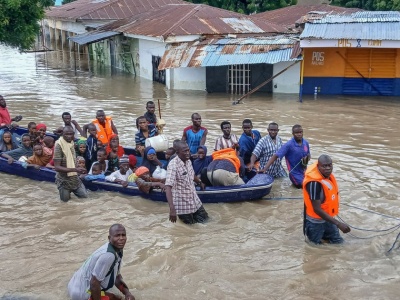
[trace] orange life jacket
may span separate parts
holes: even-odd
[[[337,215],[339,211],[339,195],[338,186],[335,178],[332,173],[328,179],[322,176],[317,167],[317,161],[307,168],[304,179],[303,184],[303,194],[304,202],[306,209],[306,214],[311,217],[317,219],[323,219],[314,212],[311,200],[307,191],[306,188],[307,183],[314,181],[321,183],[324,193],[325,197],[325,201],[321,205],[322,210],[323,210],[332,217]]]
[[[111,126],[112,118],[108,116],[106,116],[105,119],[105,127],[102,126],[97,119],[95,119],[91,122],[96,126],[97,134],[97,139],[99,140],[105,145],[109,143],[109,139],[110,137],[113,133],[112,127]]]
[[[228,160],[233,164],[235,168],[237,173],[239,173],[240,165],[240,161],[236,153],[236,150],[235,150],[231,148],[227,148],[223,149],[213,152],[212,155],[213,160],[220,160],[224,159]]]

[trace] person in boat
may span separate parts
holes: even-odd
[[[18,122],[22,120],[22,116],[20,115],[17,116],[13,118],[12,119],[8,110],[7,105],[5,98],[1,95],[0,96],[0,130],[4,128],[12,129],[13,128],[18,127],[18,124],[12,122]]]
[[[141,153],[142,157],[144,153],[145,143],[146,139],[149,138],[156,136],[158,134],[156,126],[153,124],[149,124],[149,123],[145,116],[141,116],[137,119],[138,121],[138,131],[135,135],[135,138],[136,150]]]
[[[245,166],[243,160],[237,154],[236,150],[229,148],[219,150],[212,153],[212,162],[208,165],[207,170],[207,177],[210,183],[214,186],[227,186],[240,185],[244,184],[243,178],[245,171]]]
[[[96,119],[92,120],[91,124],[95,125],[97,133],[97,139],[101,141],[104,147],[106,147],[112,134],[118,134],[117,128],[115,126],[110,116],[106,116],[104,110],[98,110],[96,113]],[[83,136],[87,138],[87,132],[89,124],[85,124],[83,128]]]
[[[31,139],[29,134],[27,133],[26,133],[21,136],[21,146],[13,150],[5,152],[0,153],[0,156],[8,160],[8,164],[12,164],[14,161],[22,159],[20,158],[25,158],[25,160],[29,157],[33,155],[33,150],[31,144]]]
[[[152,101],[148,101],[146,104],[146,110],[147,110],[144,116],[148,122],[148,124],[150,124],[156,126],[157,124],[157,118],[155,112],[155,103]]]
[[[35,142],[35,144],[43,144],[43,140],[46,134],[47,128],[47,127],[44,123],[40,123],[36,125],[37,130],[36,134],[37,136]]]
[[[90,169],[88,174],[92,174],[92,170],[93,164],[97,163],[99,164],[101,168],[102,174],[105,174],[108,169],[108,163],[106,151],[104,148],[100,148],[97,152],[97,161],[93,163]]]
[[[200,185],[204,191],[205,186],[198,177],[195,176],[191,161],[190,160],[190,152],[188,144],[182,141],[177,144],[177,157],[171,160],[168,166],[167,172],[167,176],[165,184],[166,197],[170,208],[169,216],[169,220],[174,223],[177,219],[177,217],[186,224],[203,223],[207,221],[209,217],[200,200],[197,194],[194,184]]]
[[[193,170],[194,170],[196,176],[200,178],[201,174],[204,169],[207,169],[208,165],[212,162],[212,158],[211,156],[207,156],[207,147],[203,145],[202,145],[198,147],[197,156],[197,158],[196,159],[192,161]]]
[[[99,148],[98,147],[97,132],[96,128],[94,124],[90,123],[88,127],[89,136],[86,141],[87,148],[86,155],[87,165],[87,167],[89,170],[93,163],[97,161],[97,152]]]
[[[223,135],[216,140],[214,150],[217,151],[222,149],[231,148],[238,150],[239,146],[238,139],[236,135],[231,133],[231,123],[228,121],[223,121],[220,125]]]
[[[53,158],[56,175],[56,184],[59,191],[60,199],[65,202],[69,201],[71,192],[75,194],[79,198],[87,198],[87,193],[85,187],[80,179],[78,175],[86,173],[86,169],[80,167],[76,167],[75,161],[74,132],[73,128],[69,126],[65,126],[61,137],[56,141]]]
[[[129,160],[128,156],[122,156],[119,160],[119,170],[116,171],[105,177],[105,180],[111,182],[120,183],[125,186],[127,185],[128,178],[132,173],[132,172],[129,167]]]
[[[143,166],[149,169],[150,173],[150,176],[153,176],[153,174],[156,170],[158,166],[159,167],[162,168],[163,164],[157,157],[156,152],[154,148],[149,146],[150,147],[146,147],[144,151],[144,155],[142,161],[141,166]]]
[[[171,159],[172,159],[176,152],[174,148],[172,147],[171,147],[167,149],[165,153],[165,157],[166,161],[163,166],[163,169],[167,170],[168,165]]]
[[[68,112],[64,112],[63,114],[62,112],[62,119],[64,123],[64,125],[53,131],[53,133],[60,136],[62,133],[62,131],[63,127],[67,126],[71,126],[74,130],[74,137],[75,139],[79,139],[80,136],[83,136],[83,131],[82,129],[77,122],[78,121],[72,120],[72,115]]]
[[[243,120],[242,125],[243,132],[239,140],[239,153],[240,157],[244,160],[245,165],[249,164],[251,160],[252,153],[260,139],[261,139],[261,135],[259,131],[257,130],[253,130],[253,125],[251,120],[250,119],[247,119]]]
[[[257,172],[263,169],[271,157],[282,147],[283,143],[281,139],[278,134],[279,130],[278,123],[273,122],[268,125],[268,135],[260,139],[252,153],[250,164],[247,167],[250,172],[254,166]],[[277,158],[279,159],[275,160],[271,167],[264,172],[276,178],[285,177],[287,176],[286,171],[282,168],[281,159]],[[257,161],[259,161],[258,167],[257,165]]]
[[[135,172],[136,177],[135,182],[141,192],[148,194],[155,188],[158,188],[162,190],[160,191],[165,191],[165,179],[157,179],[150,176],[150,173],[148,168],[142,166],[138,168]]]
[[[28,132],[31,137],[32,142],[32,146],[33,146],[36,140],[37,136],[37,126],[36,128],[37,124],[34,122],[29,122],[27,128],[28,128]]]
[[[101,167],[99,163],[95,162],[92,166],[92,174],[83,175],[80,177],[87,181],[100,180],[105,180],[105,175],[102,171]]]
[[[127,239],[126,235],[126,231],[123,225],[119,224],[114,224],[109,229],[108,242],[99,248],[94,252],[89,257],[72,277],[68,284],[68,291],[69,297],[73,300],[100,300],[102,296],[107,296],[111,300],[122,299],[108,290],[115,286],[124,294],[126,300],[135,300],[135,297],[132,295],[123,279],[120,271],[122,262],[123,252]]]
[[[189,146],[190,152],[192,156],[196,156],[198,146],[203,145],[205,144],[208,132],[206,128],[201,126],[202,122],[201,116],[197,113],[193,113],[191,117],[192,123],[192,125],[187,127],[183,130],[182,141],[186,142]]]
[[[137,160],[136,156],[131,154],[131,155],[128,156],[129,162],[129,167],[131,170],[133,174],[136,170],[137,168],[136,164],[137,166]]]
[[[303,183],[303,194],[305,211],[304,214],[304,226],[303,230],[309,241],[317,244],[321,244],[323,240],[333,244],[343,243],[343,239],[339,233],[339,229],[344,233],[350,232],[350,226],[333,218],[339,213],[339,191],[336,179],[332,172],[333,168],[332,159],[327,155],[321,155],[316,162],[309,166],[306,171]]]
[[[23,165],[26,167],[32,167],[38,169],[40,169],[40,167],[46,167],[49,162],[51,161],[52,157],[44,153],[43,149],[43,145],[37,144],[33,146],[33,155],[29,157]]]
[[[264,168],[259,172],[264,172],[270,168],[270,167],[278,158],[281,159],[284,157],[289,171],[289,177],[293,185],[298,189],[302,188],[304,178],[304,174],[307,167],[308,162],[311,158],[310,149],[309,144],[307,140],[303,138],[303,129],[301,125],[297,124],[292,127],[292,133],[293,137],[278,150],[268,161]]]
[[[77,156],[87,157],[86,156],[87,148],[86,144],[86,140],[85,138],[81,138],[76,141],[75,142],[76,147],[75,150]]]
[[[43,140],[43,146],[42,144],[43,153],[51,158],[49,162],[46,166],[48,168],[54,169],[54,162],[53,158],[55,142],[54,138],[50,136],[45,136]]]
[[[4,152],[16,149],[19,147],[16,141],[13,137],[12,133],[8,131],[7,131],[3,133],[3,134],[0,141],[0,152]]]
[[[77,156],[76,159],[76,166],[82,168],[86,169],[86,173],[85,174],[87,173],[86,164],[85,158],[82,156]]]
[[[119,143],[119,138],[117,134],[112,134],[114,135],[111,135],[107,146],[106,149],[107,154],[110,154],[108,153],[112,152],[116,153],[117,157],[122,157],[125,153],[124,154],[124,149]]]

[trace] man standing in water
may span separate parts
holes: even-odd
[[[247,166],[250,162],[250,158],[251,160],[252,153],[258,142],[261,138],[261,133],[257,130],[253,130],[253,125],[251,120],[250,119],[247,119],[243,120],[242,125],[243,132],[239,140],[239,144],[240,148],[239,153]]]
[[[322,155],[318,158],[318,162],[313,163],[307,170],[305,174],[305,178],[303,184],[303,193],[305,209],[304,218],[304,226],[303,231],[310,241],[316,244],[321,244],[322,240],[328,241],[330,243],[335,244],[342,243],[343,239],[339,233],[338,228],[344,233],[350,232],[349,226],[333,218],[339,213],[339,192],[336,180],[332,173],[333,167],[331,158],[327,155]]]
[[[252,154],[250,163],[248,166],[249,171],[251,171],[255,164],[259,158],[260,164],[260,169],[263,169],[271,157],[281,148],[283,144],[281,138],[278,136],[279,128],[277,123],[272,122],[268,126],[268,135],[262,138],[257,144]],[[281,159],[278,158],[266,172],[268,174],[276,178],[283,177],[287,176],[286,172],[283,168],[281,163]]]
[[[201,116],[197,113],[193,113],[191,117],[192,123],[192,125],[185,128],[183,132],[182,139],[182,141],[184,141],[189,145],[190,153],[191,155],[195,155],[197,152],[199,146],[205,144],[208,131],[206,128],[201,126],[202,122]]]
[[[74,137],[74,132],[73,128],[69,126],[65,126],[61,137],[56,141],[53,158],[54,164],[54,168],[56,172],[56,184],[62,201],[66,202],[71,199],[70,193],[72,192],[79,198],[87,198],[87,193],[85,187],[77,174],[86,174],[86,168],[76,167],[75,164],[75,152],[73,139]]]
[[[304,177],[305,169],[311,157],[308,141],[303,138],[303,130],[301,125],[293,125],[292,130],[293,138],[283,145],[268,161],[264,168],[259,172],[266,172],[269,168],[278,158],[281,159],[285,156],[287,167],[289,171],[289,177],[294,186],[299,189],[302,188]]]
[[[10,129],[13,127],[12,122],[18,122],[22,120],[22,116],[20,115],[16,116],[15,118],[11,118],[8,110],[6,102],[3,96],[1,94],[0,96],[0,130],[4,128],[8,128]]]
[[[190,155],[189,148],[186,142],[181,141],[176,143],[177,157],[171,160],[168,165],[165,186],[166,195],[170,210],[169,218],[171,222],[175,223],[177,219],[177,215],[185,224],[203,223],[208,220],[208,215],[203,206],[196,192],[193,181],[204,189],[204,185],[198,177],[196,177],[190,159]]]
[[[135,300],[134,296],[130,293],[129,289],[123,280],[120,271],[124,247],[127,239],[126,235],[126,231],[123,225],[119,224],[114,224],[109,229],[108,242],[99,248],[92,254],[72,277],[68,285],[68,293],[72,300],[101,300],[101,296],[105,295],[111,300],[121,300],[121,297],[107,291],[115,285],[125,296],[125,300]]]

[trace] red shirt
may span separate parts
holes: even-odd
[[[11,118],[9,113],[7,107],[4,108],[0,107],[0,125],[10,124],[11,122]]]

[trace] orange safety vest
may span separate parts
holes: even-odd
[[[108,144],[109,142],[109,138],[113,133],[112,127],[111,126],[112,118],[108,116],[106,116],[105,119],[105,127],[102,126],[97,119],[95,119],[91,122],[96,126],[97,134],[97,139],[101,141],[104,144]]]
[[[306,189],[307,182],[315,181],[321,183],[324,193],[325,197],[325,201],[321,204],[321,208],[328,214],[333,217],[337,215],[339,211],[339,195],[338,186],[335,178],[332,173],[328,179],[322,176],[317,167],[317,161],[307,168],[304,179],[303,184],[303,192],[304,202],[306,209],[306,214],[311,217],[317,219],[323,219],[314,212],[310,197]]]
[[[235,167],[237,173],[239,173],[240,165],[240,161],[236,153],[236,150],[235,150],[231,148],[226,148],[214,152],[212,153],[212,157],[213,161],[216,160],[220,160],[225,159],[230,161]]]

